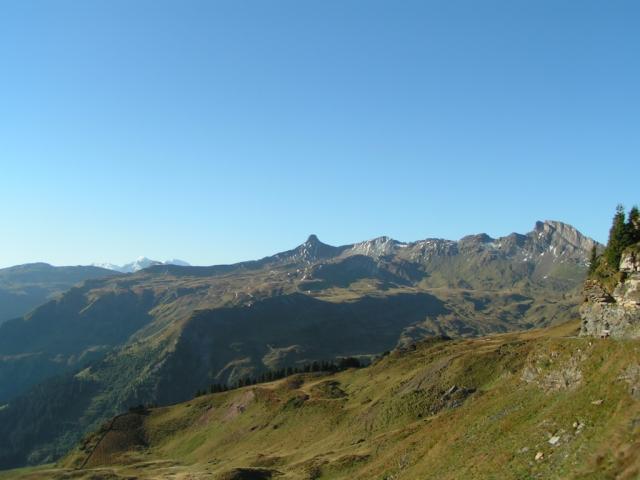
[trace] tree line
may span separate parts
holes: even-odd
[[[640,242],[640,213],[637,206],[632,207],[627,215],[622,205],[618,205],[614,216],[610,230],[607,244],[602,254],[598,255],[596,247],[594,246],[591,253],[590,270],[591,275],[604,267],[608,270],[616,272],[619,271],[619,266],[622,254],[625,249]]]
[[[273,370],[266,371],[256,376],[247,376],[230,385],[226,383],[217,383],[211,384],[208,388],[196,390],[195,397],[213,393],[223,392],[247,386],[270,382],[288,377],[296,374],[317,372],[334,373],[346,370],[350,368],[360,368],[364,366],[362,362],[357,358],[353,357],[346,357],[336,361],[315,361],[299,367],[289,367]]]

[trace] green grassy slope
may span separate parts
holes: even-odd
[[[121,416],[90,437],[56,467],[49,466],[35,471],[13,471],[0,478],[98,478],[327,479],[592,478],[637,478],[640,472],[640,343],[575,338],[576,322],[549,329],[455,341],[430,340],[396,351],[367,368],[330,375],[298,375],[277,382],[201,397],[182,404]]]
[[[575,316],[577,298],[569,293],[520,289],[491,290],[389,286],[382,289],[375,278],[354,282],[347,287],[329,287],[309,294],[298,291],[296,282],[287,280],[286,270],[277,276],[267,271],[229,277],[181,277],[148,275],[112,279],[69,292],[59,301],[43,306],[27,319],[3,326],[0,344],[9,355],[0,356],[0,394],[8,399],[11,392],[20,392],[0,414],[0,465],[15,465],[53,460],[85,432],[126,407],[143,402],[165,403],[185,400],[196,390],[216,382],[233,382],[246,375],[257,375],[260,371],[333,358],[339,355],[370,355],[431,335],[472,336],[550,324]],[[46,402],[47,396],[59,397],[61,387],[65,392],[79,392],[88,398],[69,397],[59,403],[77,405],[75,419],[58,413]],[[61,372],[64,378],[27,389],[29,384]],[[37,429],[30,420],[34,415],[44,420]],[[237,291],[241,284],[245,296],[225,293]],[[46,339],[59,337],[59,341],[44,344]],[[26,345],[24,354],[16,350],[20,344]]]
[[[43,263],[33,263],[0,269],[0,323],[24,315],[39,305],[44,303],[53,297],[67,290],[76,284],[88,279],[105,277],[115,275],[114,271],[92,266],[78,266],[56,267]]]

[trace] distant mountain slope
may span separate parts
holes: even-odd
[[[76,284],[92,278],[101,278],[112,275],[114,272],[105,269],[92,266],[69,266],[57,267],[44,263],[32,263],[0,269],[0,323],[10,319],[19,317],[24,315],[37,306],[43,304],[54,296],[67,290]]]
[[[577,317],[578,289],[585,277],[589,255],[595,243],[568,225],[557,222],[538,222],[532,232],[495,239],[483,234],[466,237],[457,242],[435,238],[406,244],[385,238],[338,247],[324,244],[314,235],[297,248],[255,261],[208,267],[156,265],[133,274],[90,281],[22,318],[0,325],[0,403],[8,404],[1,412],[8,419],[0,430],[0,451],[6,452],[0,464],[48,461],[63,453],[84,431],[133,404],[148,402],[175,402],[189,398],[195,389],[213,382],[229,384],[272,368],[282,368],[316,360],[327,360],[346,354],[366,357],[434,335],[471,336],[554,324]],[[38,414],[50,432],[25,427],[18,404]],[[47,398],[59,398],[59,405],[67,409],[61,426]],[[40,383],[55,374],[63,377]],[[73,415],[68,418],[69,406],[74,404]]]
[[[54,468],[7,472],[6,478],[29,480],[93,479],[98,478],[123,479],[198,478],[249,480],[275,478],[308,479],[471,479],[631,479],[640,476],[639,381],[640,355],[636,343],[577,338],[578,321],[549,329],[456,340],[430,339],[390,353],[369,367],[335,374],[309,373],[218,394],[206,395],[169,407],[135,410],[114,418],[86,438]]]

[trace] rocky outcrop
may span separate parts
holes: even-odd
[[[620,264],[621,280],[616,286],[611,295],[596,281],[586,281],[584,290],[585,301],[580,310],[582,319],[581,336],[591,336],[621,338],[640,338],[640,258],[635,250],[629,250],[623,254]]]
[[[584,291],[585,301],[588,302],[598,304],[605,304],[612,303],[615,301],[612,297],[599,282],[592,280],[588,280],[585,282]]]
[[[577,388],[581,384],[583,379],[582,364],[587,358],[585,354],[577,352],[572,355],[567,355],[566,352],[555,350],[548,351],[544,350],[532,352],[528,357],[521,375],[521,380],[527,383],[536,385],[541,388],[546,392],[555,392],[567,389],[569,390]]]
[[[620,271],[629,274],[640,273],[640,256],[636,250],[631,250],[622,256],[620,264]]]

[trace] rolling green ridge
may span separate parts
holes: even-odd
[[[577,320],[552,328],[471,339],[422,341],[392,352],[369,367],[332,374],[300,374],[274,382],[201,397],[176,405],[124,414],[104,424],[101,429],[88,436],[57,465],[9,472],[0,478],[33,479],[189,479],[432,479],[486,478],[631,479],[640,475],[640,459],[636,453],[640,443],[640,349],[637,342],[576,338]]]
[[[46,302],[56,295],[66,291],[74,285],[93,278],[101,278],[116,274],[113,271],[91,266],[54,267],[45,263],[33,263],[0,269],[0,324],[8,320],[23,316],[36,307]]]

